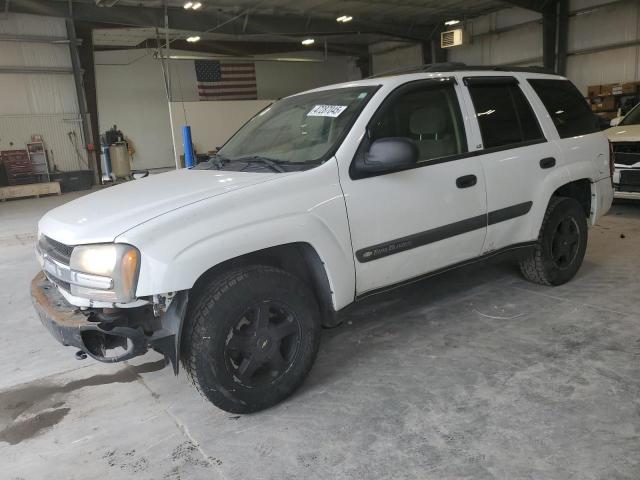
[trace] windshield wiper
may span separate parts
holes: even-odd
[[[209,161],[214,164],[214,165],[219,171],[223,168],[225,164],[230,162],[231,161],[227,158],[217,153],[210,157]]]
[[[269,167],[274,171],[281,173],[285,173],[287,171],[278,163],[282,162],[257,155],[242,157],[230,160],[230,161],[235,162],[246,162],[247,164],[256,163],[261,163]]]
[[[216,154],[210,156],[206,162],[199,163],[192,168],[201,170],[203,169],[207,170],[212,169],[222,170],[225,164],[229,163],[229,159],[221,155],[216,153]]]

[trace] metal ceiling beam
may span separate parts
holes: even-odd
[[[555,4],[555,0],[503,0],[503,4],[504,3],[511,5],[541,13],[549,8],[549,4]]]
[[[69,74],[73,74],[73,69],[66,67],[41,67],[19,66],[0,66],[0,74],[62,74],[66,75]]]
[[[355,20],[345,25],[328,18],[309,17],[300,15],[279,15],[256,13],[250,13],[248,22],[245,15],[239,16],[217,10],[188,11],[180,7],[169,8],[169,24],[172,29],[201,32],[212,31],[224,34],[236,35],[258,33],[268,33],[293,36],[316,36],[342,34],[376,33],[418,41],[427,41],[434,25],[413,26],[406,24],[390,24]],[[72,16],[75,21],[88,22],[101,26],[163,27],[163,10],[156,8],[117,5],[110,8],[99,7],[92,3],[74,3]],[[62,17],[69,17],[67,2],[56,0],[11,0],[11,12],[17,12]],[[6,5],[7,0],[0,0],[0,5]]]
[[[186,51],[225,54],[237,56],[259,55],[281,53],[320,51],[324,51],[324,47],[320,45],[316,48],[304,47],[297,43],[285,42],[234,41],[220,40],[211,41],[202,40],[194,44],[182,39],[178,39],[171,42],[172,49]],[[358,57],[368,55],[368,47],[364,45],[341,44],[328,42],[328,52],[334,54],[348,55]],[[95,51],[149,48],[156,49],[156,39],[149,38],[134,46],[129,47],[102,45],[94,45]]]
[[[46,36],[32,35],[10,34],[0,34],[0,41],[7,42],[35,43],[54,44],[68,44],[69,40],[65,37]]]

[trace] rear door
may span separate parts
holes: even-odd
[[[475,112],[475,119],[479,136],[476,153],[485,173],[487,189],[487,233],[483,248],[483,254],[537,238],[537,231],[532,227],[531,212],[533,208],[546,208],[546,205],[534,205],[541,197],[546,177],[561,167],[562,159],[559,149],[554,143],[547,140],[533,109],[518,80],[512,76],[475,76],[463,78],[469,100]]]
[[[580,92],[570,81],[560,78],[529,78],[527,82],[539,98],[541,103],[551,119],[559,137],[555,142],[563,153],[568,170],[573,178],[579,178],[583,177],[599,179],[609,177],[609,147],[605,135],[601,132],[598,119],[589,106]]]

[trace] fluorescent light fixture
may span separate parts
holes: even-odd
[[[454,19],[452,20],[451,20],[444,22],[444,24],[449,26],[459,24],[460,22],[460,20]]]
[[[193,4],[193,2],[186,2],[183,7],[184,9],[188,9],[192,8]]]
[[[351,16],[344,15],[339,17],[335,20],[338,22],[345,23],[349,22],[353,20],[353,17]]]
[[[190,37],[186,38],[187,42],[194,43],[200,40],[200,36],[192,36]]]
[[[301,41],[301,44],[307,46],[313,45],[315,42],[316,41],[312,38],[308,38]]]
[[[200,2],[195,2],[192,7],[193,10],[196,10],[202,7],[202,3]]]

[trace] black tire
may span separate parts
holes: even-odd
[[[265,409],[281,401],[293,393],[306,378],[315,360],[320,342],[321,322],[319,309],[313,294],[305,284],[289,273],[272,267],[258,265],[240,268],[223,274],[208,283],[189,311],[182,337],[182,361],[188,375],[201,394],[219,408],[232,413],[250,413]]]
[[[588,232],[587,222],[585,212],[581,205],[573,198],[561,197],[551,197],[551,199],[543,220],[536,248],[530,256],[520,261],[520,269],[525,278],[532,282],[544,285],[554,286],[564,284],[574,277],[582,263],[586,251]]]

